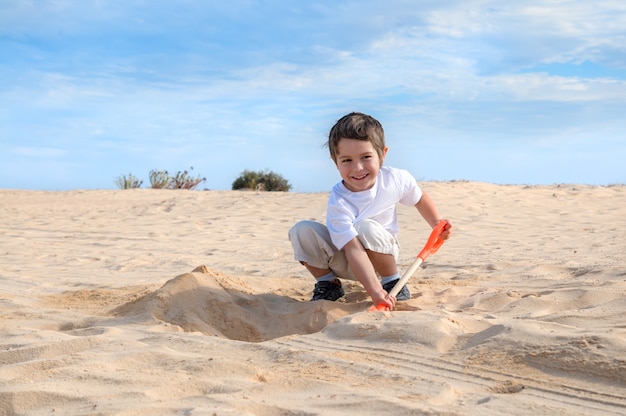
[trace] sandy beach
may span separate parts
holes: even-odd
[[[413,297],[390,312],[369,312],[370,300],[359,283],[344,280],[345,302],[309,301],[314,281],[294,259],[286,231],[301,218],[324,221],[328,193],[276,193],[231,191],[101,190],[55,192],[0,190],[0,415],[599,415],[626,415],[626,186],[516,186],[457,181],[420,183],[436,201],[441,213],[455,224],[455,234],[408,282]],[[431,232],[414,208],[398,207],[402,250],[400,271],[407,269]]]

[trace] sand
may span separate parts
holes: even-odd
[[[391,312],[368,312],[369,298],[358,283],[345,280],[346,302],[308,302],[314,282],[292,256],[286,230],[299,219],[324,220],[327,194],[214,191],[116,190],[52,192],[0,190],[0,415],[375,415],[626,415],[626,186],[506,186],[460,181],[422,183],[455,227],[455,235],[417,271],[408,284],[413,297]],[[414,208],[400,207],[401,270],[408,268],[430,232]]]

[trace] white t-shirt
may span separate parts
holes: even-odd
[[[389,167],[382,166],[377,176],[375,185],[371,189],[358,192],[352,192],[341,182],[337,183],[332,189],[328,203],[327,212],[327,225],[333,244],[340,250],[357,235],[354,224],[362,219],[372,219],[378,222],[394,236],[400,232],[397,222],[396,205],[400,203],[408,206],[417,204],[422,196],[422,192],[415,179],[408,171]]]

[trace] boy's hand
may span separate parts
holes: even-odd
[[[385,290],[381,290],[376,292],[371,295],[372,301],[375,306],[386,306],[391,310],[395,309],[396,299],[395,297],[389,295]]]
[[[439,236],[442,240],[446,240],[451,236],[453,227],[450,221],[446,219],[439,219],[441,220],[437,220],[433,226],[433,229],[439,222],[444,221],[448,222],[447,223],[442,232]]]

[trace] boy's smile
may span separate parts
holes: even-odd
[[[370,141],[342,138],[337,145],[337,149],[336,164],[343,180],[343,184],[351,191],[356,192],[367,190],[373,187],[388,148],[384,147],[382,159],[380,158],[376,150]]]

